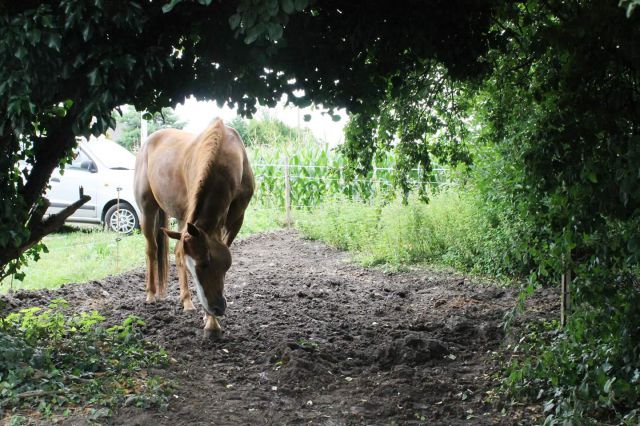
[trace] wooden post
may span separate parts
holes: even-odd
[[[561,327],[566,327],[567,319],[571,312],[571,293],[570,295],[572,278],[571,275],[571,271],[568,267],[562,275],[561,280]]]
[[[285,166],[284,170],[285,176],[285,201],[286,225],[290,227],[292,223],[291,216],[291,187],[290,183],[289,162],[288,157],[285,157]]]
[[[121,212],[120,209],[120,191],[122,190],[121,186],[116,188],[117,192],[117,206],[116,208],[117,220],[118,227],[119,229],[121,217],[120,219]],[[116,238],[116,273],[120,272],[119,271],[119,243],[121,239],[119,235],[117,235]],[[107,227],[109,226],[108,224]]]

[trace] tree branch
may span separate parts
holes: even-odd
[[[64,223],[68,217],[72,214],[79,208],[91,199],[91,197],[87,195],[82,195],[80,199],[65,208],[61,211],[55,214],[50,216],[45,220],[41,222],[43,231],[44,233],[42,237],[60,228]]]
[[[19,195],[23,197],[26,205],[30,207],[34,205],[40,198],[44,192],[46,186],[53,171],[58,165],[62,153],[66,153],[76,145],[75,136],[72,129],[72,124],[75,119],[75,117],[70,110],[64,118],[52,121],[46,125],[47,131],[47,135],[38,141],[34,146],[35,156],[35,163],[31,171],[23,188],[19,191]]]
[[[47,235],[57,230],[63,225],[67,218],[75,212],[79,208],[92,198],[87,195],[81,195],[79,199],[59,212],[48,217],[44,221],[42,218],[50,204],[46,198],[43,203],[36,207],[33,212],[28,224],[28,228],[30,232],[29,238],[18,247],[12,247],[4,253],[0,255],[0,265],[5,265],[10,261],[17,258]],[[7,273],[4,270],[0,276],[0,280],[6,277]]]

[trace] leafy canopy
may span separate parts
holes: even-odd
[[[286,93],[294,105],[307,106],[313,101],[365,114],[373,114],[391,84],[422,68],[425,60],[443,62],[453,79],[476,75],[485,68],[476,58],[488,49],[491,2],[460,0],[405,1],[402,8],[388,1],[373,6],[367,1],[253,0],[219,1],[208,0],[159,2],[98,0],[25,1],[0,3],[0,164],[0,276],[18,271],[27,250],[37,253],[39,240],[63,221],[43,221],[46,204],[42,197],[52,170],[67,160],[77,136],[102,133],[114,125],[111,111],[119,105],[130,104],[141,110],[157,111],[193,95],[236,106],[241,114],[250,114],[256,111],[256,102],[272,107]]]

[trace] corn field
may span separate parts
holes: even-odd
[[[395,159],[393,155],[376,158],[373,169],[365,176],[355,175],[347,167],[345,158],[338,152],[325,146],[305,144],[287,147],[253,147],[248,150],[256,180],[257,187],[253,202],[254,207],[261,208],[284,209],[286,205],[286,188],[287,176],[290,187],[290,207],[300,209],[313,207],[328,199],[342,197],[352,200],[365,202],[381,196],[390,198],[394,197]],[[444,169],[436,168],[430,174],[429,181],[432,186],[437,187],[448,182]],[[409,176],[409,181],[417,185],[422,175],[420,169],[413,169]]]

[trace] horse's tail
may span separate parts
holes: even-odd
[[[161,209],[158,212],[158,216],[156,226],[157,259],[158,265],[158,281],[162,290],[166,289],[168,281],[168,248],[169,244],[167,235],[160,229],[163,227],[168,229],[168,219],[165,212]]]

